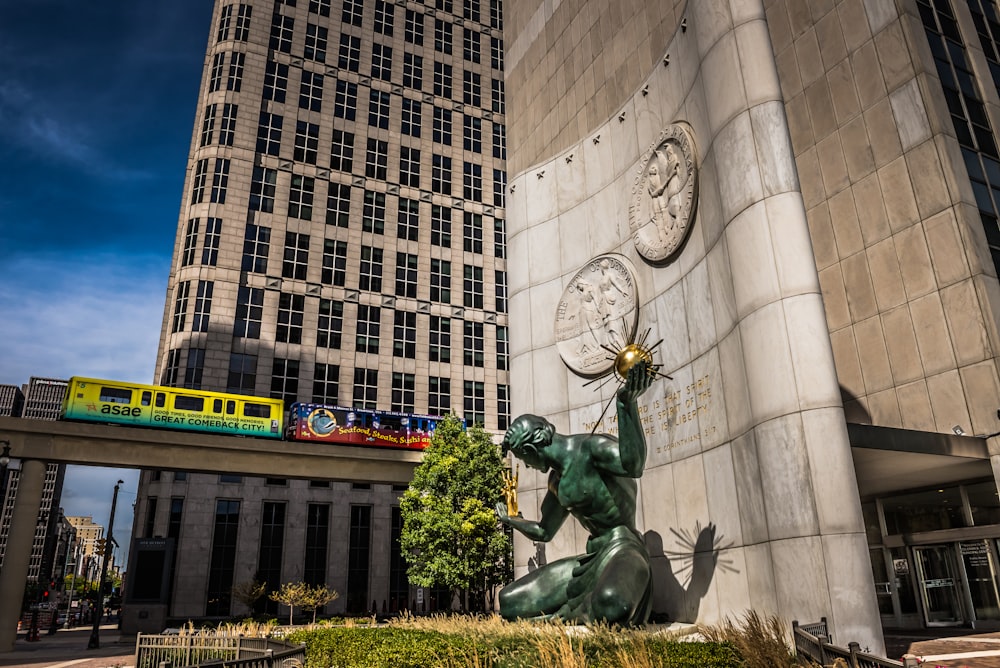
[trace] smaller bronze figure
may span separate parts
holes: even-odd
[[[650,385],[656,373],[646,358],[637,358],[629,369],[616,396],[619,438],[605,434],[558,434],[548,420],[531,414],[518,417],[505,434],[503,446],[530,467],[549,472],[548,489],[541,505],[541,517],[536,521],[508,513],[506,502],[497,503],[498,518],[534,541],[549,542],[571,513],[590,534],[584,554],[563,559],[544,565],[500,591],[500,614],[507,619],[559,619],[573,623],[603,622],[628,626],[646,623],[651,609],[650,561],[641,535],[635,527],[637,480],[642,475],[646,459],[646,444],[635,401]]]

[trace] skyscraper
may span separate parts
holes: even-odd
[[[379,0],[294,0],[233,2],[218,0],[214,12],[185,183],[158,355],[159,383],[369,408],[442,415],[450,411],[498,431],[506,428],[509,409],[505,263],[505,140],[500,0],[436,0],[433,5]],[[134,525],[135,537],[172,537],[177,545],[168,615],[183,617],[225,616],[239,612],[231,599],[232,585],[255,577],[273,588],[292,579],[329,584],[343,595],[331,608],[362,612],[376,606],[402,607],[412,599],[395,540],[399,530],[398,487],[317,480],[251,479],[180,472],[145,471],[141,478]]]

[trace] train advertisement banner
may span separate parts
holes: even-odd
[[[351,445],[384,447],[422,450],[430,443],[437,420],[428,417],[358,410],[313,404],[293,404],[289,417],[290,427],[294,440],[315,441]]]

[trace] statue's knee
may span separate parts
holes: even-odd
[[[634,602],[627,598],[617,589],[609,587],[603,587],[595,591],[592,599],[593,617],[597,620],[601,620],[611,624],[625,622],[629,620],[633,612]]]

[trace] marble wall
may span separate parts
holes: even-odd
[[[532,412],[549,417],[560,432],[617,431],[613,419],[600,413],[617,388],[614,382],[584,386],[587,380],[570,370],[559,355],[554,326],[558,304],[569,282],[590,259],[609,252],[624,255],[634,265],[639,296],[638,330],[663,341],[655,356],[672,380],[660,379],[639,401],[650,454],[640,488],[638,523],[651,549],[655,573],[654,610],[678,619],[711,623],[749,609],[809,622],[827,616],[837,639],[851,639],[876,650],[882,647],[880,626],[836,371],[775,62],[762,2],[690,2],[678,29],[621,107],[565,150],[511,178],[508,199],[512,413]],[[699,174],[698,204],[688,239],[673,262],[652,264],[638,254],[629,225],[629,204],[652,149],[664,129],[681,120],[692,127]],[[515,548],[519,576],[539,562],[583,551],[586,534],[578,525],[568,523],[551,543],[539,547],[520,538]],[[521,469],[521,506],[526,517],[536,516],[546,481]]]

